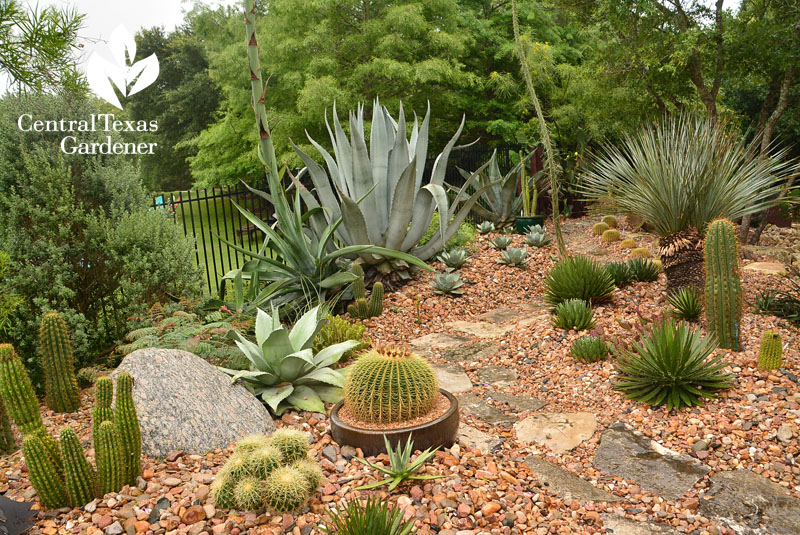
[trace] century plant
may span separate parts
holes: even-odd
[[[42,319],[39,335],[42,360],[42,366],[45,382],[45,398],[48,406],[56,412],[72,412],[80,408],[80,396],[74,366],[74,361],[72,344],[66,323],[58,312],[48,312]]]
[[[241,379],[252,393],[263,400],[275,414],[279,415],[291,407],[312,412],[325,413],[324,402],[335,403],[341,399],[341,389],[344,384],[344,376],[331,367],[348,351],[358,346],[361,342],[354,339],[329,346],[315,354],[313,350],[314,339],[324,324],[324,318],[320,317],[320,307],[314,307],[301,316],[290,330],[281,325],[279,310],[274,308],[271,315],[262,310],[257,311],[255,326],[255,342],[249,340],[241,333],[234,331],[235,342],[249,362],[249,369],[244,370],[220,369],[232,376],[233,381]]]
[[[464,291],[460,289],[464,282],[461,278],[460,274],[449,272],[440,273],[435,276],[431,285],[434,289],[434,293],[440,295],[462,295]]]
[[[742,310],[742,292],[738,262],[738,245],[735,227],[730,220],[719,219],[710,223],[705,242],[705,255],[706,277],[705,297],[707,328],[716,335],[720,347],[738,351]]]
[[[547,246],[551,243],[549,238],[545,234],[543,228],[540,232],[537,228],[530,228],[528,232],[525,236],[525,241],[527,245],[538,248]]]
[[[439,256],[439,260],[449,268],[456,269],[464,265],[468,261],[466,248],[461,247],[454,247],[448,251],[442,252]]]
[[[389,493],[401,483],[408,480],[429,480],[444,477],[439,475],[434,476],[426,475],[415,475],[429,459],[433,457],[439,448],[427,449],[421,453],[413,462],[409,463],[414,448],[410,432],[405,446],[399,443],[394,451],[388,439],[384,434],[385,445],[390,464],[389,468],[369,462],[359,457],[355,457],[355,460],[367,466],[371,467],[388,476],[384,479],[373,483],[357,487],[356,490],[364,490],[378,487],[387,484]]]
[[[404,349],[393,347],[385,347],[363,353],[352,367],[346,379],[344,390],[344,405],[357,420],[368,423],[389,424],[409,420],[426,414],[433,409],[439,396],[438,382],[435,374],[429,363],[421,357]]]
[[[475,226],[478,233],[482,235],[486,235],[495,231],[496,229],[495,225],[489,221],[484,221]]]
[[[499,250],[503,250],[507,248],[512,242],[512,238],[510,236],[502,235],[498,235],[489,241],[491,246],[495,249]]]
[[[313,193],[296,183],[308,208],[326,207],[314,217],[326,218],[329,224],[341,219],[343,223],[335,232],[337,238],[346,246],[369,244],[410,254],[424,261],[434,256],[455,234],[475,203],[493,184],[482,185],[467,198],[467,189],[489,164],[489,161],[471,175],[453,198],[449,200],[444,184],[445,175],[449,157],[464,126],[464,118],[455,134],[436,158],[428,182],[422,185],[429,142],[430,107],[420,125],[415,114],[410,138],[406,139],[406,119],[401,102],[398,120],[392,118],[387,108],[376,98],[373,104],[371,127],[367,128],[364,118],[364,106],[360,103],[356,111],[349,114],[350,140],[340,124],[335,104],[333,110],[333,127],[325,120],[333,151],[333,156],[312,138],[308,137],[327,165],[327,171],[296,146],[295,150],[303,161],[314,185]],[[373,265],[381,273],[399,272],[405,274],[408,266],[381,253],[365,252],[359,255],[365,264]],[[419,245],[428,228],[435,210],[439,213],[439,233],[425,245]],[[365,135],[367,129],[370,133],[368,144]]]
[[[763,370],[774,370],[780,368],[782,364],[782,355],[783,343],[780,334],[772,330],[768,330],[763,333],[760,349],[758,364],[758,369]]]
[[[527,249],[521,248],[510,247],[502,251],[500,260],[499,258],[497,263],[519,267],[523,266],[530,260],[527,256]]]

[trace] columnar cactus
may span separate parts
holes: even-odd
[[[62,456],[64,464],[64,478],[66,489],[70,504],[74,507],[80,507],[92,501],[96,493],[96,482],[94,470],[86,458],[76,433],[70,427],[64,427],[60,433],[60,443]]]
[[[80,408],[80,396],[74,366],[73,350],[67,326],[61,315],[56,312],[50,312],[43,317],[39,333],[42,358],[42,366],[45,382],[46,401],[48,406],[56,412],[72,412]]]
[[[23,364],[10,344],[0,344],[0,395],[6,404],[9,413],[12,419],[23,434],[27,435],[43,427],[43,425],[35,392]]]
[[[359,278],[352,283],[352,290],[354,302],[348,306],[348,312],[352,317],[363,319],[380,315],[383,310],[383,302],[384,288],[382,283],[378,282],[373,285],[372,293],[369,300],[366,299],[366,291],[364,281],[364,273],[362,268],[358,264],[354,264],[350,271]]]
[[[0,396],[0,453],[9,454],[16,450],[15,438],[11,426],[11,422],[4,402]]]
[[[763,333],[761,344],[758,365],[758,369],[765,370],[772,370],[780,368],[782,364],[782,355],[783,343],[780,334],[774,331],[769,330]]]
[[[98,484],[101,495],[120,490],[125,483],[126,469],[125,456],[115,424],[110,421],[104,421],[99,426],[94,441],[97,469]]]
[[[431,367],[426,360],[404,349],[388,347],[363,353],[353,366],[346,380],[344,390],[344,404],[357,420],[372,423],[390,423],[407,420],[426,414],[435,406],[439,394],[437,379]]]
[[[66,489],[55,463],[40,436],[32,434],[24,438],[22,444],[22,452],[27,466],[30,479],[42,503],[49,508],[60,508],[66,506],[69,502]]]
[[[124,453],[126,469],[125,481],[132,485],[141,472],[141,433],[132,394],[133,380],[129,373],[123,372],[118,375],[117,380],[116,400],[114,420]]]
[[[380,316],[383,311],[383,304],[384,288],[382,283],[378,282],[373,285],[369,306],[369,313],[371,317]]]
[[[705,291],[707,324],[709,331],[716,334],[720,347],[739,351],[739,335],[742,312],[742,293],[738,263],[738,247],[735,228],[731,221],[724,219],[717,219],[709,225],[704,245],[705,251],[706,283]]]
[[[95,383],[95,404],[92,410],[92,423],[93,437],[96,436],[100,425],[104,422],[109,421],[113,421],[113,411],[111,407],[113,396],[113,382],[111,378],[107,376],[103,376],[98,378]]]

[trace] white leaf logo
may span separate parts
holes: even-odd
[[[124,26],[120,25],[111,34],[109,44],[113,62],[107,60],[95,52],[91,57],[87,65],[87,80],[90,87],[96,95],[119,109],[123,109],[113,86],[125,97],[135,94],[149,86],[157,79],[159,72],[159,63],[155,53],[135,63],[136,45],[134,37],[126,30]]]

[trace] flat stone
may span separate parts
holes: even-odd
[[[502,307],[497,309],[486,312],[478,316],[479,319],[491,322],[500,323],[504,323],[517,320],[520,315],[520,311],[507,307]]]
[[[773,262],[754,262],[743,267],[743,270],[747,270],[766,274],[777,275],[786,275],[787,272],[785,264]]]
[[[614,514],[600,514],[603,521],[603,527],[610,533],[617,535],[678,535],[677,531],[665,523],[643,522],[639,522]]]
[[[432,366],[437,376],[440,388],[448,391],[454,394],[468,391],[472,388],[472,384],[468,376],[460,366],[453,364],[433,364]]]
[[[472,340],[468,337],[450,333],[431,333],[415,339],[409,342],[413,349],[422,354],[430,356],[433,349],[441,349],[450,348],[462,345]]]
[[[565,499],[585,501],[595,501],[618,502],[623,499],[604,490],[599,489],[589,482],[555,464],[534,456],[528,456],[524,462],[538,477],[542,484],[559,496]]]
[[[657,494],[666,500],[677,500],[711,470],[695,459],[668,449],[651,440],[624,423],[618,422],[603,432],[594,460],[594,465],[604,471],[633,481],[644,489]]]
[[[516,418],[507,415],[500,410],[490,405],[474,394],[460,394],[456,396],[459,402],[459,408],[464,410],[467,413],[482,421],[491,425],[509,425],[515,422]]]
[[[790,496],[783,487],[748,470],[736,470],[716,473],[710,477],[709,489],[700,501],[699,512],[705,516],[715,519],[721,524],[733,529],[738,535],[784,535],[797,534],[800,523],[800,499]]]
[[[199,357],[185,351],[162,349],[141,349],[129,354],[111,376],[115,377],[121,371],[128,371],[133,378],[133,397],[141,429],[143,453],[155,458],[164,458],[174,451],[184,451],[190,454],[204,454],[211,450],[224,448],[248,434],[274,432],[275,426],[265,406],[241,385],[231,383],[230,377]]]
[[[575,413],[548,413],[531,415],[514,426],[519,440],[529,444],[535,442],[546,446],[556,453],[561,453],[571,450],[592,436],[597,426],[597,422],[594,414],[586,412],[579,412]]]
[[[493,452],[502,446],[504,440],[496,436],[486,433],[464,423],[459,423],[459,429],[458,442],[463,445],[475,449],[480,450],[481,453],[486,454]]]
[[[510,410],[515,412],[536,411],[546,405],[546,402],[530,396],[509,394],[504,392],[494,391],[487,391],[484,395],[484,397],[489,398],[509,406]]]
[[[458,320],[446,323],[447,327],[460,331],[472,336],[480,338],[495,338],[500,337],[514,330],[515,326],[506,324],[499,324],[488,322],[471,322]]]
[[[442,350],[441,357],[446,360],[452,362],[473,362],[482,361],[494,355],[500,350],[500,346],[493,342],[481,341],[468,343]]]
[[[517,380],[517,373],[514,369],[493,365],[489,365],[479,368],[477,371],[477,376],[481,382],[497,386],[506,386]]]

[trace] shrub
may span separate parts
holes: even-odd
[[[22,300],[13,290],[10,284],[7,283],[8,277],[7,273],[10,273],[9,256],[0,250],[0,342],[4,341],[3,334],[14,310],[18,307]]]
[[[702,311],[702,305],[701,296],[698,290],[694,287],[688,286],[672,292],[667,297],[667,302],[672,306],[672,313],[677,319],[694,322],[698,320]]]
[[[618,288],[622,288],[628,285],[632,281],[633,277],[628,264],[623,262],[612,262],[605,265],[605,268],[613,280],[616,287]]]
[[[594,303],[610,299],[614,288],[614,281],[605,268],[594,260],[582,255],[561,258],[551,269],[545,281],[545,302],[554,306],[568,299],[579,299]]]
[[[546,246],[551,243],[550,239],[546,236],[543,229],[540,231],[536,229],[531,228],[525,236],[525,240],[527,245],[538,248]],[[536,227],[542,228],[537,225]]]
[[[630,273],[633,280],[639,282],[652,282],[658,279],[658,276],[662,267],[653,260],[638,258],[632,258],[627,261],[627,265]]]
[[[717,347],[713,339],[704,336],[684,323],[675,323],[672,319],[655,323],[650,333],[644,335],[638,343],[634,343],[631,350],[620,349],[617,362],[618,377],[613,387],[624,393],[627,398],[657,406],[666,404],[668,410],[701,405],[703,399],[716,397],[716,392],[733,386],[733,376],[721,371],[728,365],[718,356],[709,358]]]
[[[602,236],[602,235],[605,231],[609,230],[609,226],[605,223],[601,222],[602,223],[597,223],[593,225],[592,230],[592,234],[595,236]]]
[[[593,327],[595,323],[593,320],[593,309],[587,302],[580,299],[569,299],[556,305],[552,319],[553,324],[555,327],[569,330],[573,329],[578,331],[588,329]]]
[[[570,355],[574,358],[582,362],[589,363],[596,362],[605,359],[609,351],[607,344],[600,338],[593,336],[584,336],[574,341],[570,348]]]
[[[604,231],[601,237],[601,241],[605,243],[615,242],[620,240],[620,232],[615,229],[611,229]]]

